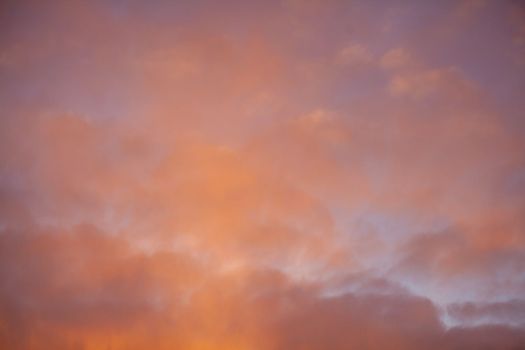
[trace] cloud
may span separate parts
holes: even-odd
[[[407,96],[415,98],[420,98],[432,96],[438,93],[448,93],[453,98],[468,96],[475,90],[474,86],[467,81],[461,78],[461,74],[454,68],[447,68],[449,69],[430,70],[401,74],[394,76],[389,85],[389,92],[395,96]]]
[[[522,301],[518,300],[509,300],[511,301],[488,303],[471,303],[453,304],[448,306],[447,311],[450,316],[460,322],[473,325],[486,322],[491,323],[513,324],[518,327],[522,327],[525,309]]]
[[[331,1],[185,3],[128,1],[56,2],[2,2],[0,46],[0,225],[0,347],[12,349],[363,349],[514,349],[524,343],[523,309],[525,240],[524,152],[520,69],[513,59],[519,56],[519,11],[507,3],[384,3]],[[491,23],[489,34],[480,25]],[[478,46],[480,37],[489,54]]]
[[[55,346],[63,348],[109,346],[116,348],[140,348],[146,344],[157,344],[162,348],[177,346],[188,348],[200,346],[269,349],[307,346],[313,350],[329,346],[334,349],[361,346],[373,348],[409,349],[434,344],[438,348],[448,348],[451,339],[469,344],[473,348],[483,343],[491,348],[491,342],[479,342],[475,336],[478,328],[445,330],[439,321],[437,310],[429,300],[401,292],[386,295],[370,293],[356,295],[349,293],[334,297],[324,297],[318,294],[318,286],[293,283],[280,272],[269,270],[247,270],[224,274],[209,272],[208,268],[186,254],[166,252],[146,254],[117,238],[111,238],[91,227],[78,227],[69,232],[3,232],[1,236],[2,262],[2,343],[14,349],[32,347],[43,349]],[[505,333],[506,342],[517,346],[524,336],[511,329],[494,328],[495,338]]]
[[[367,64],[372,62],[373,58],[372,54],[363,46],[359,44],[351,44],[353,45],[346,46],[340,50],[337,56],[337,62],[342,65],[358,65]]]
[[[410,66],[414,64],[413,59],[407,51],[402,48],[396,48],[390,50],[383,55],[380,61],[380,65],[385,69],[395,69],[404,68]]]

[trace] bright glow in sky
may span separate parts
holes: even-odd
[[[6,0],[0,6],[0,348],[12,350],[100,349],[123,350],[167,349],[212,350],[349,349],[392,350],[431,349],[522,349],[525,344],[525,13],[523,2],[510,0],[404,1],[327,0],[183,1],[153,0]]]

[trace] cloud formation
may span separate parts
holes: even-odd
[[[8,349],[352,349],[520,349],[525,343],[525,150],[523,114],[523,8],[515,2],[489,1],[410,2],[283,1],[221,2],[57,1],[50,2],[5,0],[0,6],[0,254],[0,347]]]

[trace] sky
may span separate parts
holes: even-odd
[[[12,350],[225,350],[377,350],[454,349],[518,350],[525,348],[525,3],[511,0],[404,1],[356,0],[150,1],[128,0],[5,0],[0,2],[0,348]]]

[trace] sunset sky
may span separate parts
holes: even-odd
[[[1,0],[0,5],[0,350],[525,350],[525,3],[518,0],[281,0],[208,0]]]

